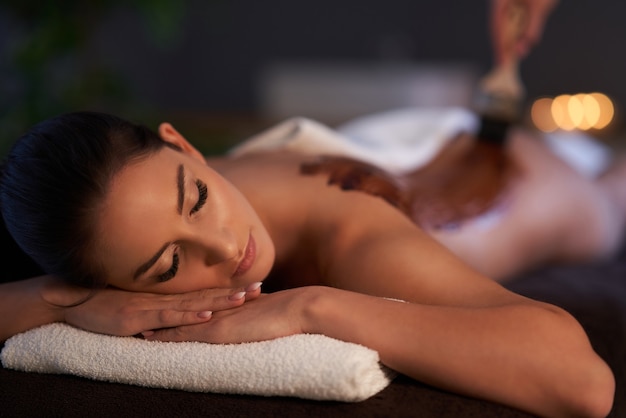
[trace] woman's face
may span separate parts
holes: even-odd
[[[264,280],[274,263],[275,251],[271,238],[255,211],[242,194],[229,182],[208,166],[199,154],[165,148],[148,158],[128,166],[115,176],[110,191],[105,200],[99,221],[96,245],[96,260],[104,266],[109,284],[126,290],[165,293],[178,293],[208,288],[229,288],[243,286]]]

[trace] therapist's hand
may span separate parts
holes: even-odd
[[[548,17],[558,3],[558,0],[492,0],[490,21],[491,27],[491,36],[494,47],[495,59],[498,64],[502,64],[502,60],[509,55],[508,49],[512,47],[518,58],[521,59],[527,56],[534,46],[541,40],[546,21]],[[505,25],[507,13],[512,4],[516,4],[525,9],[526,20],[516,41],[513,46],[508,45],[509,42]]]
[[[130,336],[151,330],[203,323],[211,320],[213,313],[237,307],[258,297],[261,291],[260,286],[250,286],[246,289],[208,289],[181,294],[167,295],[132,292],[109,288],[93,291],[65,285],[61,283],[56,283],[47,288],[43,294],[45,300],[63,310],[65,321],[69,324],[89,331],[111,335]]]

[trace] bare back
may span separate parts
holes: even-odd
[[[315,159],[285,152],[273,152],[208,162],[211,166],[232,182],[244,193],[268,228],[276,246],[276,261],[274,269],[264,285],[265,290],[275,290],[306,285],[320,284],[382,296],[401,298],[417,302],[440,303],[456,303],[473,297],[466,292],[441,292],[442,287],[461,289],[468,287],[449,282],[471,277],[483,282],[483,278],[466,264],[426,234],[403,212],[379,197],[359,191],[345,191],[335,186],[329,186],[327,175],[300,175],[301,164]],[[405,260],[410,257],[413,268],[391,269],[395,256]],[[476,300],[483,294],[484,288],[476,285]],[[444,275],[441,269],[442,264],[446,266]],[[433,259],[432,254],[437,254],[437,260]],[[407,244],[397,246],[401,241]]]
[[[593,180],[583,177],[552,153],[541,140],[521,131],[515,133],[509,145],[509,151],[521,170],[521,175],[508,191],[504,203],[487,214],[464,223],[458,228],[450,228],[426,231],[434,238],[478,271],[494,279],[503,280],[542,263],[569,261],[583,261],[610,254],[621,240],[621,228],[616,224],[621,217],[614,213],[615,207]],[[338,187],[329,186],[328,175],[308,176],[301,174],[303,163],[310,162],[312,158],[284,152],[268,152],[229,159],[212,160],[208,162],[240,189],[275,232],[278,255],[277,271],[284,271],[278,277],[291,277],[289,284],[277,284],[279,288],[294,285],[319,284],[319,261],[313,249],[317,247],[316,234],[327,225],[342,223],[341,219],[329,219],[328,211],[311,212],[321,204],[336,208],[329,213],[339,215],[338,204],[357,204],[352,200],[361,193],[354,191],[340,191]],[[403,216],[397,208],[391,208],[389,216]],[[332,239],[333,231],[326,231],[325,240]],[[318,266],[302,271],[301,265]],[[373,197],[376,205],[381,199]],[[336,199],[342,194],[347,194],[340,200]]]
[[[458,229],[447,229],[430,232],[432,236],[480,271],[495,279],[506,279],[525,270],[547,263],[555,262],[588,261],[611,254],[620,243],[622,215],[617,213],[615,204],[595,180],[583,176],[554,154],[542,140],[526,132],[516,130],[511,138],[508,151],[519,166],[521,174],[506,193],[503,203],[486,214],[461,225]]]

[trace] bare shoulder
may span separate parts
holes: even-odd
[[[402,216],[401,200],[393,182],[393,178],[372,166],[353,160],[343,159],[338,157],[308,156],[283,151],[252,154],[231,159],[222,159],[210,164],[241,191],[259,211],[267,215],[285,208],[293,212],[305,214],[309,219],[318,223],[325,222],[340,222],[345,225],[351,216],[345,209],[356,210],[364,205],[386,203],[391,207],[389,211],[394,216]],[[357,203],[353,202],[354,198],[366,201]]]
[[[210,165],[237,187],[263,216],[271,216],[277,212],[288,211],[292,213],[304,213],[306,209],[319,200],[319,194],[325,190],[325,179],[301,175],[301,166],[312,158],[285,151],[279,152],[264,152],[241,156],[230,159],[221,159],[216,162],[209,161]],[[285,223],[289,219],[284,219]]]
[[[347,171],[333,166],[331,171],[312,172],[309,168],[321,158],[317,156],[306,156],[282,151],[253,154],[232,159],[221,160],[211,165],[242,192],[258,213],[267,223],[274,237],[279,243],[291,240],[303,241],[303,236],[307,235],[306,241],[325,242],[325,247],[332,248],[337,240],[353,228],[362,231],[374,230],[384,218],[398,219],[412,228],[416,228],[403,213],[369,190],[362,190],[354,186],[354,172],[359,173],[359,169],[353,170],[354,165]],[[288,245],[285,251],[292,251]]]

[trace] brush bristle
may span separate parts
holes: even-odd
[[[480,118],[480,124],[477,139],[496,144],[503,144],[506,140],[509,128],[513,124],[519,122],[521,111],[521,99],[507,95],[499,95],[482,91],[477,94],[474,101],[475,109]]]
[[[518,119],[521,112],[521,99],[507,95],[483,92],[479,92],[475,97],[474,103],[475,109],[478,114],[497,118],[505,119],[513,121]]]
[[[479,140],[496,144],[503,144],[506,140],[510,126],[512,125],[512,121],[505,119],[494,118],[489,116],[482,116],[480,120],[480,126],[476,136]]]

